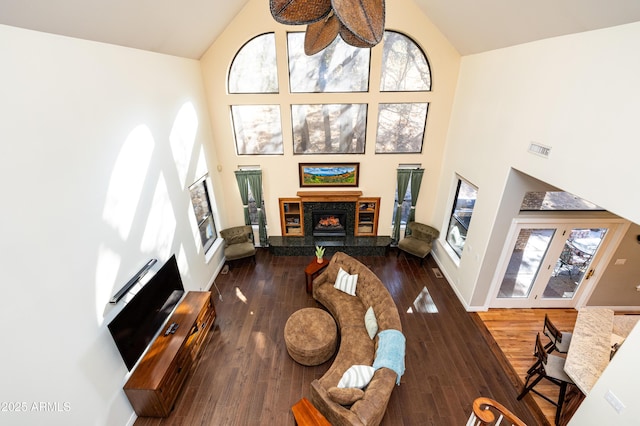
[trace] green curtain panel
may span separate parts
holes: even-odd
[[[249,187],[248,175],[249,171],[238,170],[240,171],[235,171],[236,178],[243,206],[245,225],[251,225],[250,217],[248,207],[248,193]]]
[[[400,228],[402,212],[402,202],[406,193],[411,175],[411,170],[405,169],[397,169],[397,176],[398,202],[396,207],[396,211],[392,235],[392,240],[394,244],[398,243],[400,236]]]
[[[262,170],[255,170],[247,174],[250,186],[256,201],[258,217],[258,224],[260,245],[263,247],[267,247],[266,221],[264,212],[262,208]]]
[[[415,206],[416,206],[420,190],[422,178],[424,173],[424,169],[416,169],[412,170],[411,177],[411,207],[408,218],[407,223],[410,222],[415,221]],[[405,236],[410,234],[411,232],[408,227],[405,227]]]

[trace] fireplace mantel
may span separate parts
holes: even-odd
[[[356,202],[362,195],[362,191],[298,191],[297,195],[303,203],[306,202]]]

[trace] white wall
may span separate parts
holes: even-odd
[[[490,280],[480,272],[493,270],[505,239],[492,237],[504,232],[506,218],[500,209],[511,198],[513,168],[541,181],[577,195],[635,223],[640,223],[640,200],[637,196],[637,160],[640,156],[639,132],[637,114],[640,109],[640,57],[637,53],[640,23],[540,41],[463,58],[446,150],[435,221],[445,224],[450,212],[452,183],[457,172],[480,189],[464,252],[459,264],[453,263],[441,245],[436,246],[435,253],[457,293],[470,310],[481,306],[487,296]],[[574,417],[571,425],[638,424],[636,384],[638,380],[637,354],[639,349],[640,329],[636,327]],[[628,407],[622,415],[616,415],[602,396],[610,388]],[[531,140],[553,148],[548,159],[529,154],[527,150]]]
[[[457,173],[478,187],[478,197],[464,253],[458,265],[451,261],[440,245],[435,251],[458,293],[471,309],[487,296],[489,282],[479,280],[479,272],[487,257],[495,259],[496,252],[502,249],[501,241],[489,246],[496,223],[511,169],[517,169],[539,180],[598,204],[613,213],[640,224],[640,200],[637,196],[637,160],[640,156],[640,149],[637,113],[640,109],[640,56],[636,53],[640,34],[640,22],[619,27],[555,38],[471,56],[463,58],[447,143],[438,199],[435,209],[435,222],[445,226],[450,212],[452,183]],[[527,153],[529,144],[533,141],[552,147],[550,157],[546,159]],[[496,267],[493,259],[486,267]]]
[[[640,234],[640,225],[632,224],[620,243],[616,251],[613,255],[597,287],[592,293],[588,301],[588,305],[599,306],[608,306],[631,305],[640,306],[640,293],[636,287],[640,285],[640,264],[637,260],[640,256],[640,246],[637,239]],[[626,261],[622,264],[616,264],[617,259],[623,259]]]
[[[211,139],[199,62],[107,45],[0,26],[0,192],[2,199],[2,220],[0,224],[0,265],[3,294],[0,303],[2,334],[0,401],[25,403],[27,412],[0,412],[0,424],[121,425],[130,421],[133,412],[122,390],[127,371],[105,326],[123,305],[110,306],[107,300],[151,258],[159,259],[155,269],[176,252],[186,289],[197,290],[208,286],[221,259],[219,255],[207,263],[200,243],[187,189],[188,185],[206,170],[206,154],[216,163],[214,151],[204,153]],[[214,185],[219,186],[216,171],[212,170]]]
[[[638,425],[640,421],[640,400],[636,384],[640,381],[640,370],[637,366],[640,349],[640,326],[636,325],[631,334],[629,335],[570,421],[569,426],[593,426],[606,425],[627,426]],[[609,390],[626,407],[618,414],[610,403],[605,400],[605,396]]]

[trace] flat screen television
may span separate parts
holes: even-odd
[[[162,266],[124,307],[107,326],[128,369],[131,370],[150,343],[185,292],[176,260],[173,254],[170,259]]]

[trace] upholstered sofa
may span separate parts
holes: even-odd
[[[333,426],[350,425],[378,425],[382,420],[391,394],[395,386],[400,383],[400,376],[404,371],[404,339],[402,343],[402,372],[384,367],[376,369],[372,379],[362,391],[358,389],[340,389],[336,388],[344,373],[353,365],[373,365],[380,334],[376,334],[372,340],[365,326],[365,314],[369,307],[373,308],[379,333],[385,330],[395,330],[402,331],[398,310],[389,292],[377,276],[362,263],[342,252],[337,252],[333,256],[328,266],[313,282],[313,297],[331,313],[337,322],[340,338],[339,348],[332,364],[322,377],[312,382],[310,395],[312,403],[329,421]],[[340,268],[352,275],[358,274],[355,297],[333,287]],[[345,394],[354,393],[348,397],[345,402]]]

